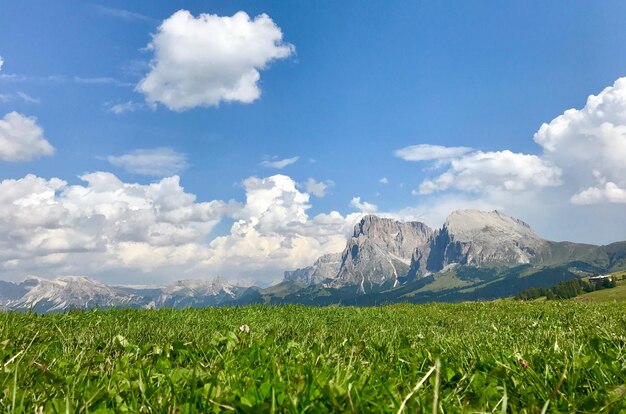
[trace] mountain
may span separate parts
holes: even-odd
[[[329,254],[321,256],[312,266],[284,272],[284,281],[296,281],[304,283],[306,285],[321,283],[327,279],[331,279],[336,277],[341,267],[342,261],[342,256],[339,252],[335,254]]]
[[[522,221],[504,214],[498,211],[487,212],[474,210],[458,210],[449,215],[442,228],[437,233],[431,243],[427,267],[429,271],[436,272],[451,264],[469,265],[478,266],[499,264],[512,265],[529,263],[539,254],[549,249],[549,243],[533,232],[529,225]]]
[[[0,309],[24,311],[31,309],[37,312],[54,312],[77,308],[83,309],[120,307],[143,308],[176,308],[241,305],[259,303],[278,305],[296,303],[320,306],[336,304],[349,305],[376,305],[399,302],[424,303],[434,301],[453,302],[475,300],[490,300],[514,295],[530,287],[548,287],[565,280],[626,269],[626,241],[613,243],[605,246],[545,240],[535,233],[527,223],[497,211],[458,210],[452,213],[440,229],[434,230],[419,222],[404,222],[368,215],[357,223],[342,252],[322,256],[309,267],[284,272],[284,281],[264,289],[236,286],[221,278],[202,280],[181,280],[165,286],[108,286],[84,276],[64,276],[50,280],[29,275],[22,283],[0,282]]]
[[[441,229],[435,231],[421,222],[403,222],[371,215],[366,216],[355,226],[353,234],[342,253],[338,264],[335,255],[323,256],[311,267],[285,272],[285,281],[297,280],[309,285],[325,281],[332,287],[337,288],[354,285],[359,293],[372,291],[386,284],[393,286],[440,271],[448,266],[456,264],[474,266],[513,265],[529,263],[540,253],[549,250],[550,244],[533,232],[528,224],[497,211],[457,210],[450,215]]]
[[[36,312],[54,312],[72,309],[111,308],[118,307],[141,308],[179,308],[216,306],[233,302],[241,297],[247,292],[248,288],[235,286],[220,278],[205,280],[182,280],[166,286],[157,287],[108,286],[84,276],[62,276],[51,280],[34,276],[29,276],[19,284],[0,282],[0,309],[13,310],[32,310]]]
[[[388,283],[393,286],[404,282],[410,268],[413,255],[416,247],[427,246],[434,233],[432,229],[420,222],[402,222],[387,218],[382,218],[372,215],[366,215],[355,227],[353,233],[342,253],[331,254],[320,257],[312,266],[285,272],[284,277],[284,282],[299,282],[308,286],[323,283],[335,288],[355,286],[358,293],[363,293],[383,284]]]
[[[137,306],[139,298],[112,287],[107,286],[87,277],[79,276],[64,276],[51,280],[29,275],[20,285],[14,285],[13,290],[16,294],[3,303],[4,308],[13,310],[30,309],[39,312],[47,312],[60,311],[75,308],[85,308],[101,307],[105,308]]]
[[[399,285],[408,274],[414,252],[418,247],[427,246],[433,235],[433,230],[421,222],[402,222],[387,218],[382,218],[372,215],[367,215],[355,227],[352,237],[348,241],[341,257],[340,269],[331,284],[334,287],[341,287],[355,284],[359,293],[363,293],[367,290],[371,290],[373,286],[382,285],[390,281],[392,285]]]
[[[181,308],[188,307],[198,307],[217,306],[234,300],[241,296],[247,289],[242,287],[232,285],[222,278],[215,278],[207,280],[180,280],[171,285],[163,287],[159,296],[154,302],[155,307]]]
[[[309,280],[302,286],[287,283],[292,279],[286,277],[284,282],[265,296],[265,302],[275,303],[344,304],[374,304],[401,301],[419,302],[437,300],[447,301],[489,299],[510,295],[531,286],[549,286],[563,280],[626,268],[626,241],[604,246],[566,242],[548,241],[536,234],[527,223],[498,211],[458,210],[448,216],[442,228],[434,230],[419,222],[403,222],[366,215],[356,226],[341,255],[341,264],[336,276],[327,279],[323,282]]]

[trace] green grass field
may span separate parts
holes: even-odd
[[[219,308],[197,310],[117,311],[74,312],[52,315],[0,313],[0,411],[11,413],[122,412],[145,413],[236,412],[407,412],[465,412],[626,412],[626,304],[579,303],[568,301],[533,303],[504,301],[487,303],[404,305],[370,308],[309,308],[300,306]],[[241,325],[249,325],[249,332],[240,331]]]

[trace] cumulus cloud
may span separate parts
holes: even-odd
[[[380,180],[379,178],[379,183],[384,184],[385,184],[385,185],[389,183],[389,182],[388,178],[384,177],[383,176]]]
[[[170,109],[179,111],[201,106],[217,106],[221,101],[252,102],[260,97],[261,91],[258,85],[261,70],[266,69],[270,62],[290,56],[295,50],[294,46],[283,41],[282,31],[267,14],[262,14],[252,19],[245,13],[241,11],[232,16],[221,16],[210,14],[201,14],[195,18],[189,11],[180,10],[162,22],[147,49],[154,52],[150,71],[137,86],[137,90],[143,93],[149,102],[161,103]]]
[[[124,183],[110,173],[96,172],[80,177],[85,185],[69,185],[65,181],[54,178],[49,180],[31,175],[18,180],[5,180],[0,183],[0,267],[5,273],[14,270],[24,274],[33,269],[42,274],[56,271],[58,273],[78,272],[95,274],[100,271],[134,268],[147,271],[162,267],[170,270],[206,254],[202,248],[205,238],[224,215],[238,208],[238,204],[216,201],[197,203],[194,195],[184,192],[176,175],[148,185]]]
[[[468,147],[449,147],[437,145],[425,144],[420,144],[418,145],[412,145],[394,151],[394,155],[397,157],[407,161],[420,161],[444,159],[461,156],[473,150]]]
[[[305,184],[306,192],[315,196],[319,198],[323,198],[326,194],[327,190],[335,184],[331,179],[324,182],[321,181],[319,182],[312,178],[308,178]]]
[[[43,128],[37,124],[36,118],[26,116],[16,112],[10,112],[0,119],[0,159],[11,162],[16,161],[27,161],[41,157],[54,154],[54,149],[50,143],[45,139]]]
[[[265,160],[260,163],[261,166],[266,168],[281,169],[287,166],[296,163],[299,159],[300,158],[297,156],[293,157],[279,160],[275,159],[269,160]]]
[[[361,201],[361,197],[355,197],[351,199],[350,205],[353,207],[359,210],[363,213],[368,214],[376,213],[378,210],[378,206],[374,204],[365,201]]]
[[[449,190],[476,192],[490,192],[497,190],[507,194],[522,191],[539,191],[543,188],[559,187],[565,198],[575,204],[584,205],[626,202],[623,191],[626,187],[626,91],[626,78],[620,78],[611,86],[606,88],[597,95],[590,95],[583,109],[570,109],[548,123],[544,123],[534,135],[534,141],[542,147],[543,153],[537,155],[514,153],[508,150],[491,152],[476,151],[453,155],[458,147],[420,146],[407,147],[396,152],[404,151],[405,159],[420,160],[437,159],[439,155],[447,155],[449,159],[436,161],[435,168],[449,167],[438,176],[423,181],[416,192],[422,195]],[[404,150],[420,147],[416,154]]]
[[[0,70],[1,72],[4,62],[4,61],[1,55],[0,58]]]
[[[108,162],[115,166],[120,167],[131,173],[140,175],[160,177],[179,174],[187,168],[187,158],[185,154],[179,153],[171,148],[163,147],[151,149],[140,149],[118,156],[107,156]]]
[[[346,238],[355,223],[363,214],[358,213],[344,216],[334,211],[327,214],[320,214],[312,218],[308,216],[307,211],[310,207],[308,194],[299,191],[295,183],[289,176],[277,175],[265,178],[250,177],[244,181],[246,196],[245,206],[234,215],[235,221],[229,235],[216,238],[211,243],[212,255],[204,264],[215,269],[225,269],[232,268],[235,262],[240,271],[271,273],[282,276],[282,270],[310,265],[322,254],[338,252],[345,246]]]
[[[626,78],[621,78],[598,94],[589,96],[585,105],[579,109],[570,109],[540,127],[533,137],[542,150],[536,154],[524,154],[507,151],[471,151],[446,158],[428,157],[421,153],[416,158],[430,162],[428,173],[434,175],[423,180],[413,194],[420,195],[418,202],[412,209],[441,211],[455,208],[445,200],[453,200],[461,205],[474,203],[504,210],[535,225],[548,238],[603,243],[626,239],[626,217],[623,209],[626,202],[626,129]]]
[[[450,168],[436,178],[424,180],[419,187],[419,194],[429,194],[433,192],[446,190],[453,188],[461,191],[474,192],[479,192],[491,189],[501,189],[507,191],[520,191],[545,187],[552,187],[560,185],[560,178],[561,172],[559,168],[543,160],[539,156],[515,153],[506,150],[494,152],[476,152],[454,159],[450,160]]]
[[[545,149],[543,157],[553,162],[563,169],[568,188],[575,193],[571,198],[572,202],[579,204],[607,203],[624,203],[623,190],[626,186],[626,102],[626,78],[620,78],[611,86],[606,88],[597,95],[591,95],[582,109],[569,109],[549,123],[544,123],[535,135],[534,140]]]
[[[185,191],[176,175],[150,184],[125,183],[111,173],[95,172],[80,177],[83,183],[72,185],[58,178],[46,179],[32,175],[16,180],[0,181],[0,274],[4,278],[19,278],[28,273],[47,275],[79,273],[93,275],[110,282],[137,283],[159,282],[175,278],[221,276],[232,279],[247,278],[270,280],[282,277],[283,270],[309,265],[321,254],[341,251],[349,232],[362,213],[343,216],[336,211],[311,217],[307,214],[310,204],[309,195],[298,190],[295,182],[289,176],[279,175],[264,178],[252,177],[244,180],[245,199],[243,203],[219,201],[198,202],[195,196]],[[213,229],[226,217],[234,221],[228,235],[212,236]]]
[[[618,187],[618,185],[612,182],[605,182],[602,186],[590,187],[572,196],[571,201],[575,204],[593,204],[605,202],[614,203],[626,203],[626,189]]]

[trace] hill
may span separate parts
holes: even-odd
[[[625,278],[617,281],[617,286],[613,288],[600,290],[583,294],[572,299],[579,302],[626,302],[626,272],[615,272],[614,275],[618,275],[620,278],[623,274]]]

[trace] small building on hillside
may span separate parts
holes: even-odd
[[[601,287],[606,284],[609,283],[613,282],[613,276],[609,274],[605,275],[601,275],[595,276],[589,278],[589,282],[596,288]]]

